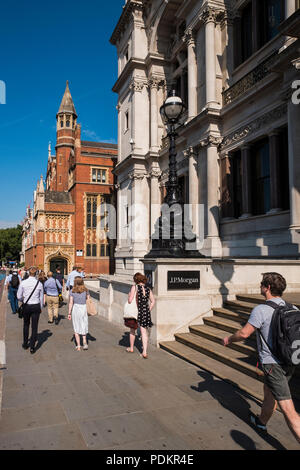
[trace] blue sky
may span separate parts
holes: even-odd
[[[6,104],[0,104],[0,156],[1,166],[0,189],[1,206],[0,217],[0,228],[16,225],[23,218],[27,205],[32,203],[34,189],[41,174],[45,176],[47,163],[48,141],[52,141],[52,155],[54,152],[56,133],[56,115],[68,80],[78,116],[78,121],[82,126],[82,140],[117,142],[117,95],[111,91],[117,77],[117,57],[115,47],[110,44],[109,40],[120,16],[125,0],[115,0],[108,2],[97,0],[16,0],[12,2],[8,0],[1,2],[0,41],[0,81],[6,84]]]

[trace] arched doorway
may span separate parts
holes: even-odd
[[[64,258],[52,258],[50,261],[50,272],[51,270],[54,274],[55,273],[57,268],[60,268],[61,272],[62,275],[64,276],[68,274],[68,264],[66,259]]]

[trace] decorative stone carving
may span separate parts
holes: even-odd
[[[209,6],[207,6],[204,10],[200,16],[201,21],[204,23],[212,22],[216,23],[217,13],[215,9]]]
[[[218,136],[215,136],[211,134],[205,138],[200,141],[199,144],[200,147],[214,146],[218,147],[222,142],[222,138]]]
[[[143,80],[139,79],[133,78],[129,86],[129,89],[134,92],[142,92],[143,88],[147,85]]]
[[[195,46],[195,36],[193,31],[190,27],[185,33],[184,37],[183,35],[183,40],[188,46],[190,45]]]
[[[128,174],[129,178],[129,179],[134,180],[140,180],[144,179],[147,175],[148,174],[144,171],[138,170],[134,170]]]
[[[244,77],[231,87],[228,89],[223,91],[223,101],[224,105],[229,104],[250,89],[256,84],[264,78],[271,73],[272,66],[278,58],[278,53],[276,52],[273,54]]]
[[[285,103],[281,105],[273,110],[254,120],[245,126],[240,128],[234,132],[224,137],[221,147],[224,148],[234,143],[246,138],[246,137],[262,128],[267,125],[278,120],[287,114],[287,104]]]

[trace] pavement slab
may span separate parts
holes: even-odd
[[[23,322],[16,315],[12,315],[8,304],[2,300],[2,318],[0,313],[0,321],[5,325],[6,365],[0,372],[0,385],[3,381],[0,427],[0,450],[7,450],[92,450],[184,450],[299,449],[281,414],[275,413],[269,425],[269,435],[260,435],[249,425],[248,418],[249,409],[259,412],[260,403],[231,385],[161,349],[150,346],[148,361],[140,357],[141,341],[137,337],[134,355],[126,352],[129,340],[127,328],[113,324],[99,317],[89,317],[89,350],[77,352],[73,341],[72,323],[67,319],[67,305],[60,308],[60,322],[49,326],[46,308],[41,314],[39,326],[39,341],[36,353],[32,355],[21,348]]]

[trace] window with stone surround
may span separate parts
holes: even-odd
[[[252,209],[253,215],[257,215],[266,214],[270,209],[270,150],[268,138],[264,138],[258,142],[251,148],[252,172]]]
[[[236,67],[242,63],[274,37],[278,34],[278,27],[285,17],[285,0],[253,0],[244,3],[237,13],[235,20],[234,29],[235,33],[234,37],[235,63]]]
[[[242,176],[241,155],[241,151],[239,150],[232,153],[231,159],[232,165],[231,172],[232,170],[232,194],[230,194],[231,202],[233,206],[232,208],[233,216],[238,219],[242,214],[243,207],[242,206]]]
[[[108,181],[108,170],[103,168],[92,168],[91,171],[91,181],[94,183],[102,184],[106,184]]]

